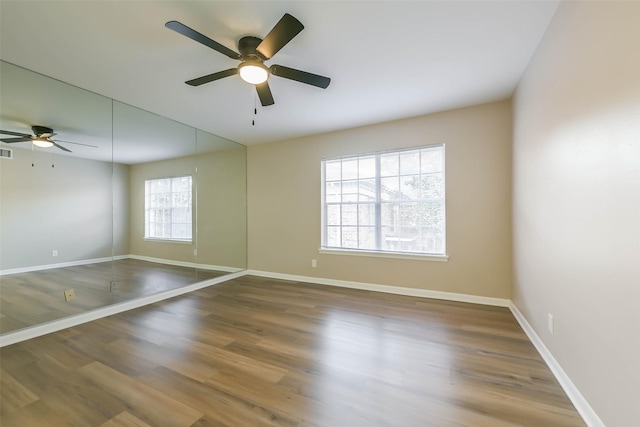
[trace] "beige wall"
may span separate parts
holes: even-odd
[[[511,103],[504,101],[371,126],[274,143],[248,147],[248,188],[249,268],[280,273],[442,291],[501,298],[510,298],[511,264],[511,193]],[[321,230],[321,187],[320,163],[323,158],[444,142],[446,146],[447,240],[448,262],[319,254]],[[317,268],[311,268],[311,259],[317,259]]]
[[[239,145],[237,149],[230,149],[176,159],[147,163],[131,166],[130,181],[131,205],[131,236],[130,240],[131,254],[135,255],[208,265],[241,269],[246,268],[246,163],[245,147]],[[144,179],[178,176],[192,175],[197,189],[197,202],[193,202],[197,210],[197,230],[194,226],[194,243],[151,241],[144,241]],[[193,255],[197,248],[197,256]]]
[[[126,166],[66,156],[56,155],[50,149],[46,151],[13,148],[14,160],[0,159],[0,192],[1,196],[0,223],[1,244],[0,249],[0,270],[23,268],[122,255],[128,253],[128,229],[123,224],[127,217],[114,218],[114,212],[128,211],[128,170]],[[58,250],[58,256],[52,256],[52,250]]]
[[[190,175],[195,176],[196,162],[195,155],[183,158],[139,164],[130,166],[130,249],[132,255],[143,256],[185,262],[196,262],[194,251],[196,247],[195,240],[191,243],[159,241],[149,241],[144,239],[144,224],[145,180],[149,179]]]
[[[198,212],[198,263],[244,269],[247,265],[247,244],[246,149],[243,145],[238,148],[212,152],[208,154],[202,154],[198,156],[197,190],[198,198],[197,208]]]
[[[113,255],[127,255],[131,253],[129,248],[130,240],[130,178],[129,174],[131,166],[117,163],[112,163],[113,172],[112,176],[113,188],[113,205],[112,210],[113,216],[112,220],[114,233],[113,246]]]
[[[638,425],[640,418],[640,20],[640,2],[564,2],[560,7],[517,90],[514,102],[514,167],[513,210],[514,232],[514,279],[513,300],[570,378],[608,427]],[[555,317],[555,334],[547,330],[547,313]]]

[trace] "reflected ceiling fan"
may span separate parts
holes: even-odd
[[[32,126],[33,135],[17,132],[2,130],[0,130],[0,134],[13,135],[13,138],[1,138],[0,141],[4,143],[8,143],[31,142],[35,145],[40,147],[47,148],[53,146],[70,153],[71,151],[56,142],[61,142],[69,144],[81,145],[96,148],[96,146],[68,141],[56,141],[51,139],[55,134],[51,128],[40,126]]]
[[[238,43],[238,53],[192,29],[177,21],[170,21],[165,24],[166,27],[231,58],[242,61],[238,67],[225,70],[187,81],[186,83],[192,86],[197,86],[237,74],[246,82],[255,85],[262,106],[274,105],[274,100],[267,81],[270,74],[325,89],[329,86],[331,79],[323,76],[275,64],[268,67],[263,62],[270,59],[300,32],[305,28],[296,18],[289,14],[285,14],[267,35],[264,39],[252,36],[246,36],[241,38]]]

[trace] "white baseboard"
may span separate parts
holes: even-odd
[[[23,273],[59,268],[75,266],[92,264],[105,262],[109,262],[113,260],[125,259],[129,257],[129,255],[120,255],[118,256],[97,258],[81,260],[59,263],[42,265],[0,270],[0,276],[5,275]]]
[[[160,258],[138,255],[130,254],[128,258],[132,259],[150,262],[178,266],[194,268],[196,264],[192,262],[181,261],[164,259]]]
[[[178,266],[208,270],[221,271],[232,273],[243,271],[245,269],[226,266],[212,265],[208,264],[204,264],[166,259],[144,256],[130,254],[128,258],[145,261],[164,264]]]
[[[156,294],[135,299],[95,309],[81,314],[75,315],[0,335],[0,348],[23,341],[41,336],[119,313],[164,300],[200,289],[227,281],[245,275],[244,271],[219,277],[183,287],[162,292]]]
[[[605,425],[562,368],[537,334],[513,302],[510,302],[509,307],[518,322],[543,359],[554,375],[582,418],[589,427],[606,427]]]
[[[509,307],[510,300],[506,299],[447,292],[393,286],[359,282],[347,281],[314,277],[293,275],[256,270],[247,270],[245,275],[252,275],[270,278],[302,282],[357,289],[380,292],[402,295],[436,299],[471,303],[494,306]]]
[[[73,261],[60,263],[0,270],[0,276],[5,275],[39,271],[67,267],[92,264],[105,262],[109,262],[113,260],[134,259],[170,265],[180,266],[207,270],[222,271],[232,273],[242,271],[245,269],[226,266],[203,264],[151,257],[129,254],[110,257],[106,257]]]

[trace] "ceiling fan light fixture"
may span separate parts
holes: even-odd
[[[248,60],[240,64],[238,68],[240,77],[246,82],[255,85],[264,83],[269,78],[269,72],[268,68],[258,61],[252,61]]]
[[[45,138],[36,138],[32,140],[33,144],[34,144],[39,147],[46,148],[53,146],[53,143],[47,139]]]

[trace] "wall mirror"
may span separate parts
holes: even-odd
[[[36,136],[32,125],[49,127],[57,134],[50,138],[70,153],[56,146],[41,148],[30,141],[1,143],[0,178],[0,333],[4,334],[121,302],[220,277],[246,268],[246,147],[220,137],[10,64],[0,61],[0,130]],[[65,290],[73,290],[72,301],[66,301]],[[3,133],[0,138],[13,138],[18,136]]]

